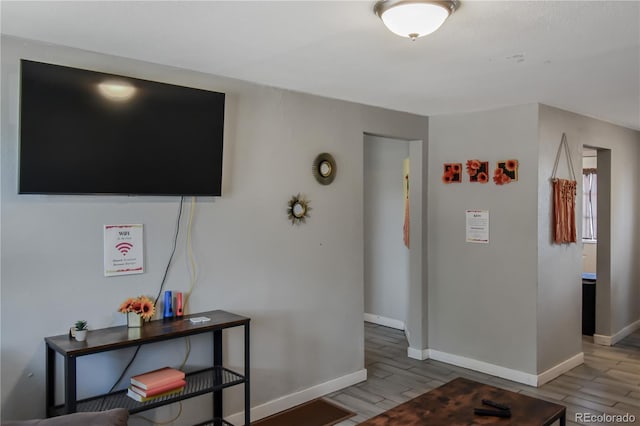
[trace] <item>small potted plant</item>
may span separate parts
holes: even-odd
[[[75,339],[78,341],[85,341],[86,339],[88,329],[87,326],[87,321],[83,320],[78,320],[75,324]]]

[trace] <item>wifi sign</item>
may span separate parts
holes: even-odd
[[[120,251],[122,255],[126,256],[133,246],[131,243],[126,242],[122,242],[115,245],[116,249]]]

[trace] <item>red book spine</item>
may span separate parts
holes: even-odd
[[[158,386],[153,387],[145,390],[137,387],[133,385],[131,385],[130,389],[135,392],[144,397],[149,397],[161,394],[170,390],[186,386],[186,381],[181,379],[164,385]]]

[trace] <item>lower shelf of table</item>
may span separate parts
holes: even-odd
[[[226,368],[217,366],[186,374],[185,379],[187,383],[184,390],[180,393],[166,396],[144,402],[139,402],[127,396],[127,389],[99,396],[77,401],[76,412],[102,411],[117,408],[126,408],[131,414],[148,410],[182,400],[209,393],[246,382],[243,376]],[[64,406],[56,406],[53,411],[53,416],[64,414]],[[218,419],[218,423],[212,422],[206,423],[202,425],[230,425]]]
[[[219,418],[216,418],[202,423],[199,423],[193,426],[232,426],[234,425],[224,420]]]

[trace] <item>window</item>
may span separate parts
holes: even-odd
[[[583,231],[582,236],[583,240],[597,240],[597,174],[596,169],[590,168],[588,169],[583,169]]]

